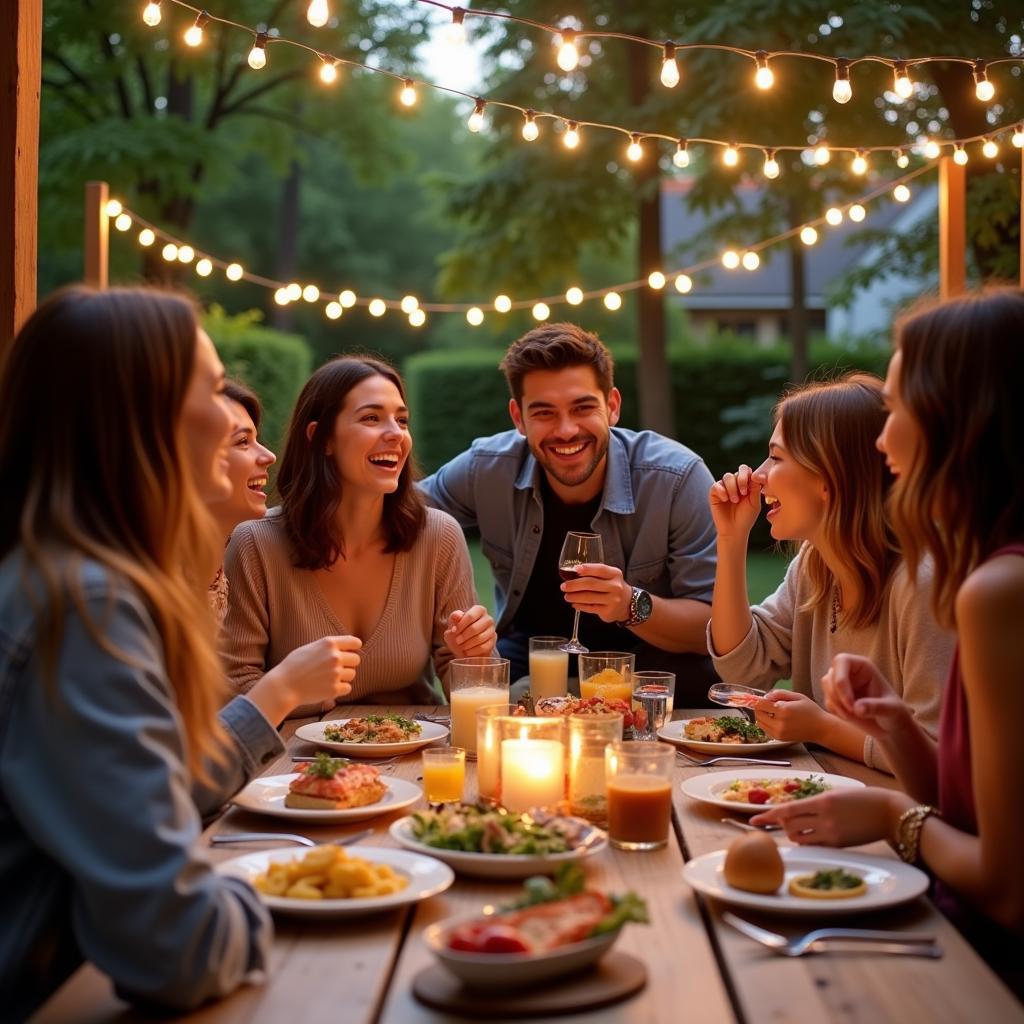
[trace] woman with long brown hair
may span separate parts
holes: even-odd
[[[869,788],[847,795],[835,792],[780,807],[753,821],[782,823],[790,837],[800,843],[851,845],[889,838],[906,861],[920,861],[936,878],[936,900],[1021,994],[1024,988],[1019,952],[1024,926],[1024,875],[1019,868],[1024,836],[1018,789],[1024,776],[1024,684],[1024,411],[1019,390],[1024,377],[1024,291],[1003,289],[948,301],[912,315],[899,326],[885,387],[888,417],[878,443],[897,479],[893,495],[893,521],[910,568],[929,555],[936,566],[932,603],[937,618],[956,629],[957,647],[944,696],[938,744],[922,731],[877,664],[848,654],[836,658],[823,686],[833,713],[871,734],[886,753],[905,792]]]
[[[225,626],[228,674],[241,691],[297,648],[326,634],[349,634],[362,639],[361,668],[347,701],[392,704],[436,703],[441,697],[433,685],[434,673],[444,682],[451,657],[489,655],[496,641],[493,620],[476,601],[470,559],[461,528],[448,514],[426,507],[416,487],[409,418],[403,383],[394,367],[371,357],[353,356],[332,359],[313,374],[296,402],[277,479],[282,505],[265,519],[241,524],[234,532],[225,561],[231,593]]]
[[[214,811],[284,748],[260,706],[281,707],[288,697],[272,679],[220,710],[226,692],[206,593],[223,545],[204,506],[227,494],[226,452],[231,416],[222,397],[223,367],[186,298],[138,289],[70,288],[46,300],[21,328],[0,371],[0,728],[0,1002],[7,1017],[22,1020],[86,957],[107,973],[125,998],[186,1009],[236,988],[250,971],[265,967],[271,932],[269,917],[248,885],[215,874],[199,848],[202,815]],[[343,686],[341,667],[329,682]]]
[[[917,583],[901,561],[885,503],[892,479],[874,445],[885,418],[881,380],[869,374],[851,373],[835,380],[808,384],[789,391],[778,404],[767,460],[755,471],[745,466],[714,484],[709,497],[718,532],[718,562],[708,637],[715,668],[724,681],[768,687],[780,679],[792,678],[793,690],[775,689],[755,705],[757,721],[767,734],[778,739],[815,742],[872,766],[887,768],[886,757],[875,748],[874,738],[825,710],[820,680],[839,651],[865,655],[882,664],[920,724],[933,736],[937,731],[942,684],[952,655],[953,635],[937,627],[929,611],[930,564],[916,566]],[[802,545],[778,590],[759,605],[749,607],[746,580],[747,540],[764,497],[774,539]]]

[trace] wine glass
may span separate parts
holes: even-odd
[[[578,566],[587,563],[604,563],[602,538],[599,534],[569,531],[566,536],[559,559],[559,574],[562,579],[567,581],[578,577]],[[574,654],[589,654],[589,649],[582,645],[578,638],[578,631],[580,612],[576,608],[572,636],[568,643],[561,646],[561,650]]]

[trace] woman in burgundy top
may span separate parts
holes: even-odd
[[[840,654],[823,681],[829,710],[862,728],[882,745],[906,792],[871,789],[832,792],[776,808],[752,819],[754,824],[779,822],[796,843],[852,845],[888,838],[907,861],[919,861],[934,875],[938,903],[998,967],[1010,967],[1008,980],[1020,991],[1021,969],[1010,955],[1024,933],[1024,819],[1019,790],[1024,774],[1024,548],[1024,328],[1024,291],[1003,288],[950,301],[914,314],[900,325],[884,391],[889,414],[878,444],[897,480],[893,490],[893,521],[910,570],[927,554],[935,564],[933,607],[939,622],[956,627],[958,645],[944,697],[938,744],[928,739],[870,660]]]

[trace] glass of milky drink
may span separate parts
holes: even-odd
[[[509,660],[496,657],[453,659],[449,664],[449,685],[451,716],[450,745],[466,750],[467,758],[475,759],[477,738],[476,712],[478,708],[500,704],[508,704],[510,687]]]
[[[556,696],[566,696],[568,692],[568,671],[569,655],[563,648],[569,641],[564,637],[543,636],[529,638],[529,672],[531,696],[535,705],[540,698]]]

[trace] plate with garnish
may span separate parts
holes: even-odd
[[[740,770],[714,771],[691,777],[683,782],[681,787],[684,794],[696,800],[729,810],[747,813],[757,813],[771,806],[811,797],[835,789],[863,788],[864,784],[858,780],[838,775],[785,768],[753,768]]]
[[[793,741],[784,741],[771,738],[760,726],[740,715],[709,715],[700,717],[669,722],[658,732],[658,736],[665,741],[701,752],[718,754],[731,753],[740,756],[749,753],[761,753],[791,746]]]
[[[362,717],[322,721],[299,726],[294,734],[299,738],[323,748],[353,757],[370,757],[389,756],[410,753],[447,737],[449,731],[447,726],[438,723],[413,720],[397,714],[381,713]]]

